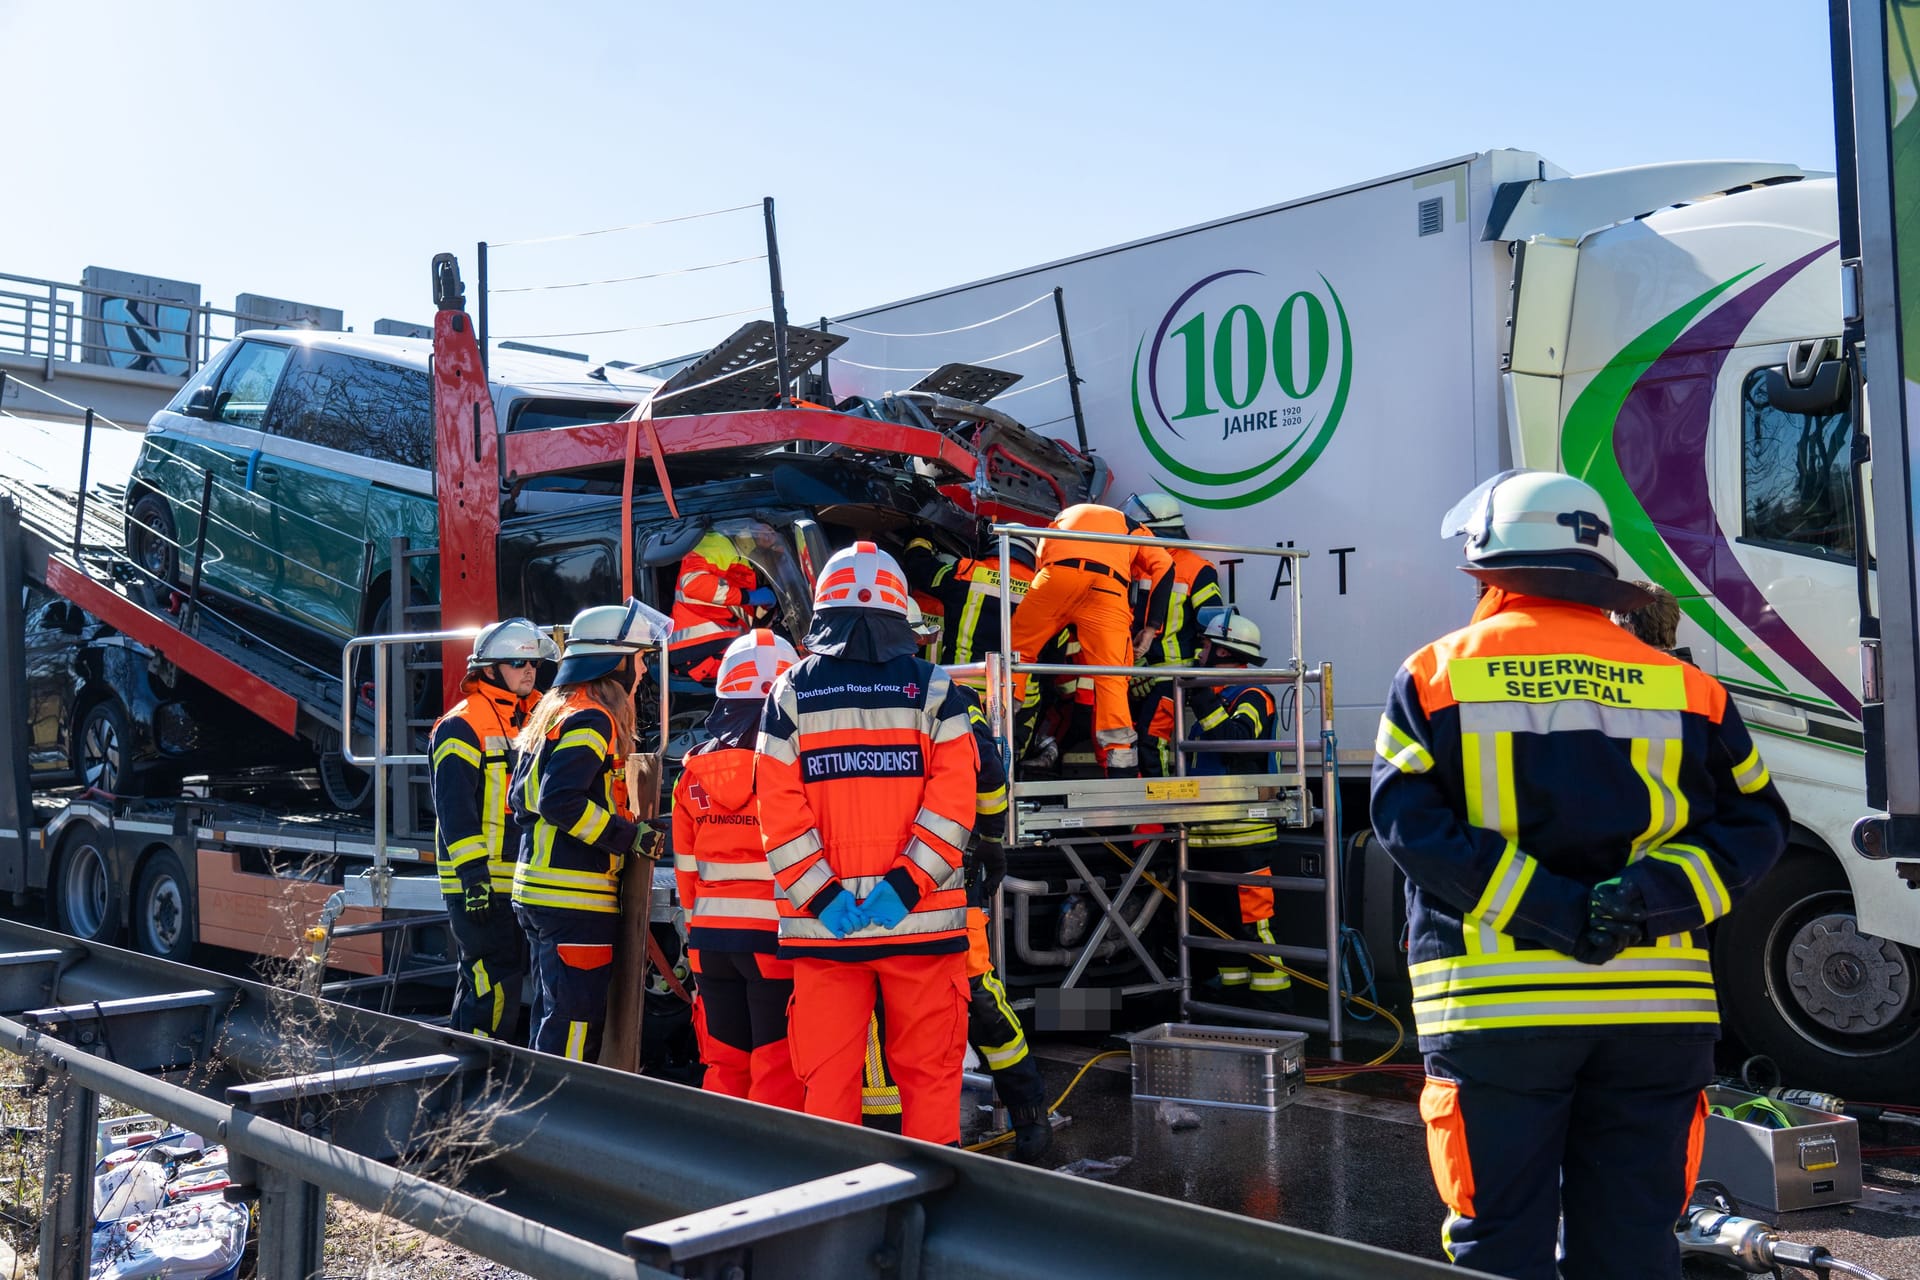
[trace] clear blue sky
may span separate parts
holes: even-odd
[[[0,0],[0,79],[7,108],[0,272],[76,281],[88,264],[196,281],[218,307],[242,290],[338,307],[363,332],[378,318],[429,319],[428,259],[438,249],[458,252],[471,286],[473,245],[632,223],[777,198],[789,305],[798,318],[846,311],[1489,147],[1528,148],[1575,172],[1681,158],[1757,158],[1833,167],[1826,5],[1816,0],[1615,0],[1611,3],[1047,3],[548,3],[145,3]],[[643,283],[496,298],[495,335],[622,328],[763,304],[765,264],[754,262]],[[761,252],[758,212],[496,252],[495,286],[553,284],[705,265]],[[656,358],[707,345],[739,319],[602,337],[552,340],[605,357]]]

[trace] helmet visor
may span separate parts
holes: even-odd
[[[1493,492],[1501,484],[1512,477],[1523,473],[1523,469],[1509,469],[1483,481],[1452,506],[1442,519],[1440,535],[1443,539],[1467,535],[1471,546],[1484,539],[1491,522]]]

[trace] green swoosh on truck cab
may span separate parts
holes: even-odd
[[[1613,443],[1617,417],[1637,382],[1668,350],[1703,309],[1758,268],[1751,268],[1707,290],[1636,336],[1598,372],[1568,410],[1561,433],[1562,464],[1567,472],[1590,483],[1606,499],[1619,545],[1656,583],[1673,593],[1681,609],[1727,651],[1779,689],[1787,686],[1718,613],[1712,601],[1701,595],[1658,532],[1656,526],[1624,477]]]

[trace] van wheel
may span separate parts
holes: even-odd
[[[197,923],[191,890],[183,867],[177,855],[168,849],[159,849],[148,858],[137,881],[132,906],[132,932],[135,947],[142,952],[169,960],[186,961],[191,955],[197,936]]]
[[[56,919],[59,930],[87,942],[113,942],[117,936],[120,916],[120,897],[104,842],[97,830],[88,825],[70,836],[60,858],[54,892]]]
[[[127,528],[127,543],[130,555],[136,565],[157,580],[158,586],[178,585],[180,557],[176,527],[170,502],[158,494],[147,491],[133,504]]]
[[[1795,847],[1717,928],[1714,950],[1718,988],[1732,1028],[1752,1052],[1772,1058],[1784,1084],[1864,1098],[1902,1097],[1920,1077],[1920,991],[1913,950],[1858,931],[1852,894],[1842,868],[1825,852]]]

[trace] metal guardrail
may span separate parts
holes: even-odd
[[[783,1280],[828,1276],[1032,1280],[1090,1274],[1113,1280],[1180,1275],[1288,1276],[1296,1280],[1439,1280],[1467,1273],[1380,1249],[518,1049],[350,1006],[321,1006],[294,994],[10,922],[0,922],[0,1048],[45,1069],[49,1096],[45,1175],[50,1213],[41,1226],[43,1276],[86,1276],[98,1100],[110,1096],[229,1146],[237,1200],[259,1201],[260,1274],[294,1280],[319,1272],[325,1195],[338,1195],[543,1280],[696,1276]],[[432,1134],[464,1133],[475,1162],[433,1161]]]

